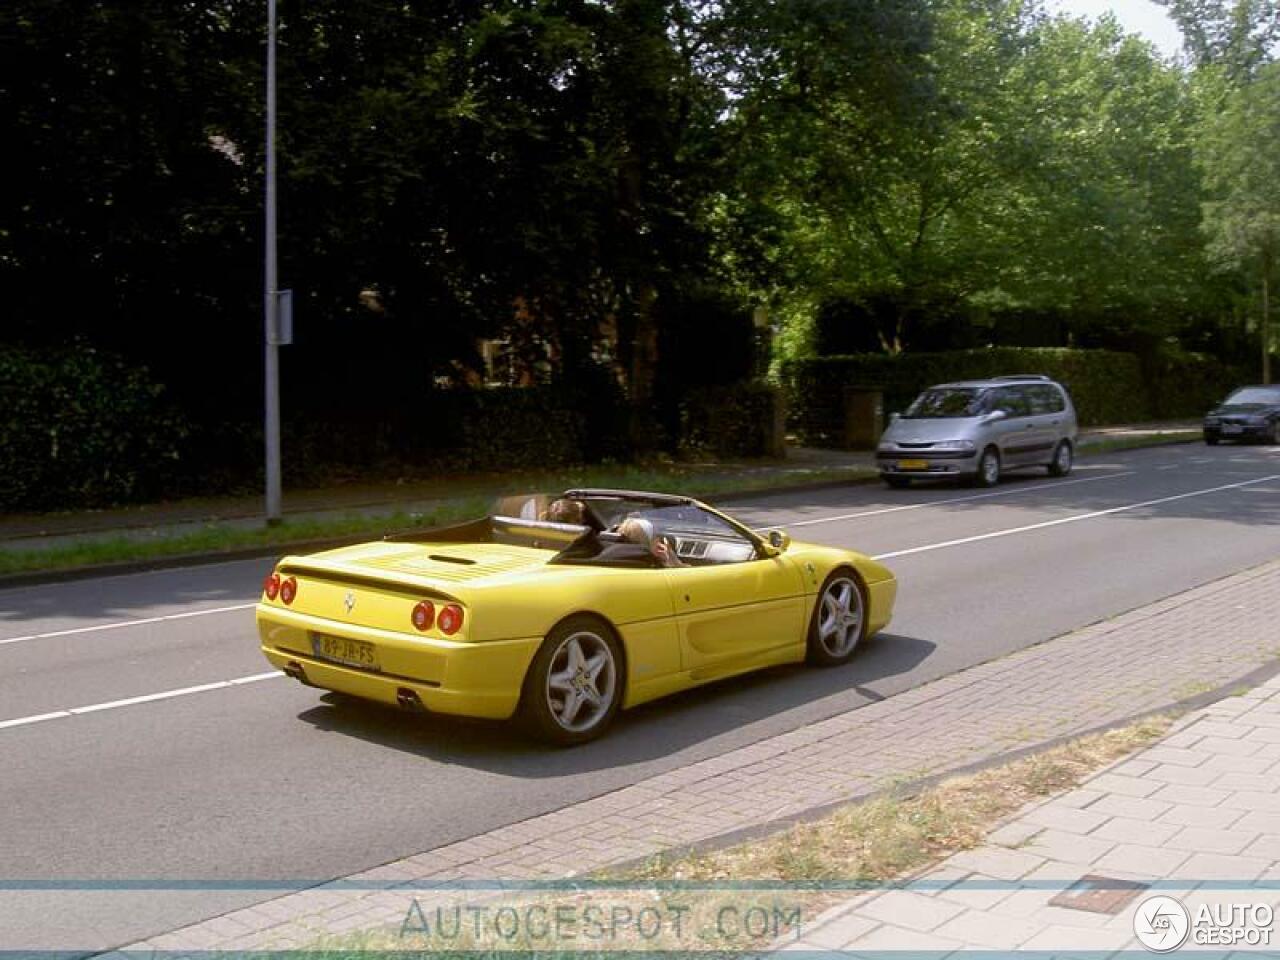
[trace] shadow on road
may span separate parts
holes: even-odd
[[[656,760],[751,724],[830,698],[824,717],[884,698],[869,688],[875,681],[911,672],[936,650],[933,642],[885,633],[870,639],[852,663],[843,667],[815,669],[798,665],[774,668],[704,686],[621,713],[611,731],[601,739],[574,749],[553,749],[524,737],[518,722],[487,722],[440,716],[411,715],[338,695],[324,694],[321,704],[298,715],[323,731],[342,734],[440,762],[465,765],[520,778],[558,777]]]

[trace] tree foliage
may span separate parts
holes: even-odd
[[[616,379],[638,407],[666,404],[670,424],[679,420],[678,394],[692,384],[731,381],[750,346],[749,308],[766,303],[785,324],[779,342],[798,352],[820,347],[893,353],[1005,343],[1153,349],[1192,344],[1239,359],[1248,291],[1274,221],[1277,0],[1166,0],[1186,37],[1190,63],[1173,65],[1107,17],[1094,24],[1050,14],[1032,0],[550,0],[280,0],[280,278],[297,292],[297,343],[284,354],[285,409],[327,423],[340,414],[376,423],[391,409],[413,409],[434,382],[475,383],[482,369],[480,342],[499,337],[543,380]],[[145,365],[195,423],[253,423],[260,400],[264,9],[257,2],[12,0],[0,10],[0,109],[10,144],[10,173],[0,190],[0,281],[6,309],[5,341],[39,348],[80,338]]]

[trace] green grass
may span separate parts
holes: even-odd
[[[0,576],[34,572],[57,571],[118,563],[156,560],[193,555],[212,555],[318,541],[375,539],[391,533],[444,524],[484,515],[497,491],[560,490],[575,486],[618,487],[710,497],[729,492],[765,490],[804,483],[871,479],[875,471],[852,468],[799,468],[778,464],[764,464],[727,472],[714,467],[680,466],[645,468],[588,467],[564,471],[521,475],[518,480],[439,500],[428,512],[410,513],[400,510],[325,518],[303,517],[285,520],[277,526],[246,527],[232,522],[212,522],[195,531],[173,533],[161,528],[105,537],[97,536],[57,547],[30,549],[0,549]]]
[[[1201,432],[1196,429],[1169,431],[1154,435],[1126,437],[1107,437],[1079,446],[1079,456],[1086,457],[1133,449],[1139,449],[1148,447],[1197,442],[1203,438]]]

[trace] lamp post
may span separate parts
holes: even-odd
[[[265,419],[264,426],[266,469],[265,509],[267,525],[278,524],[282,518],[279,379],[280,303],[278,292],[277,251],[276,168],[275,136],[276,130],[276,0],[268,0],[268,29],[266,95],[265,243],[264,335],[265,347]]]

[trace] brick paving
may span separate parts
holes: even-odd
[[[572,876],[787,821],[830,804],[862,798],[906,780],[942,774],[1169,706],[1232,683],[1274,664],[1280,652],[1280,561],[1229,577],[880,701],[539,817],[381,866],[319,888],[293,893],[127,947],[131,950],[281,949],[348,931],[398,926],[416,888],[467,880],[531,881]],[[1280,813],[1280,687],[1273,683],[1257,692],[1222,700],[1159,746],[1094,778],[1082,789],[1037,808],[1002,830],[1006,841],[955,857],[949,867],[1003,883],[1023,881],[1048,867],[1056,880],[1095,869],[1126,876],[1155,871],[1187,879],[1275,874]],[[1037,888],[1030,899],[1012,891],[1000,901],[1014,922],[993,930],[986,912],[958,892],[931,892],[938,943],[1056,949],[1080,921],[1075,912],[1044,905],[1051,893]],[[867,950],[901,928],[891,917],[913,915],[892,894],[884,894],[871,913],[845,925]],[[1088,914],[1089,933],[1075,948],[1119,949],[1133,931]],[[897,949],[917,948],[927,932],[912,928]]]
[[[832,950],[911,949],[939,955],[952,950],[1143,951],[1135,932],[1147,897],[1160,894],[1179,898],[1193,920],[1185,947],[1198,957],[1280,955],[1280,775],[1280,678],[1273,678],[1254,690],[1222,700],[1182,719],[1168,739],[1093,776],[1076,790],[1029,807],[991,833],[985,846],[949,858],[897,890],[856,897],[829,910],[786,950]],[[1088,875],[1147,885],[1129,902],[1110,914],[1051,905],[1050,900]],[[1258,941],[1225,946],[1198,938],[1197,909],[1204,904],[1221,917],[1229,904],[1256,905],[1270,909],[1259,914]],[[1190,789],[1169,782],[1161,775],[1186,770],[1203,772],[1202,782]],[[1143,797],[1139,818],[1128,816],[1136,793]],[[1234,761],[1247,755],[1247,771]]]

